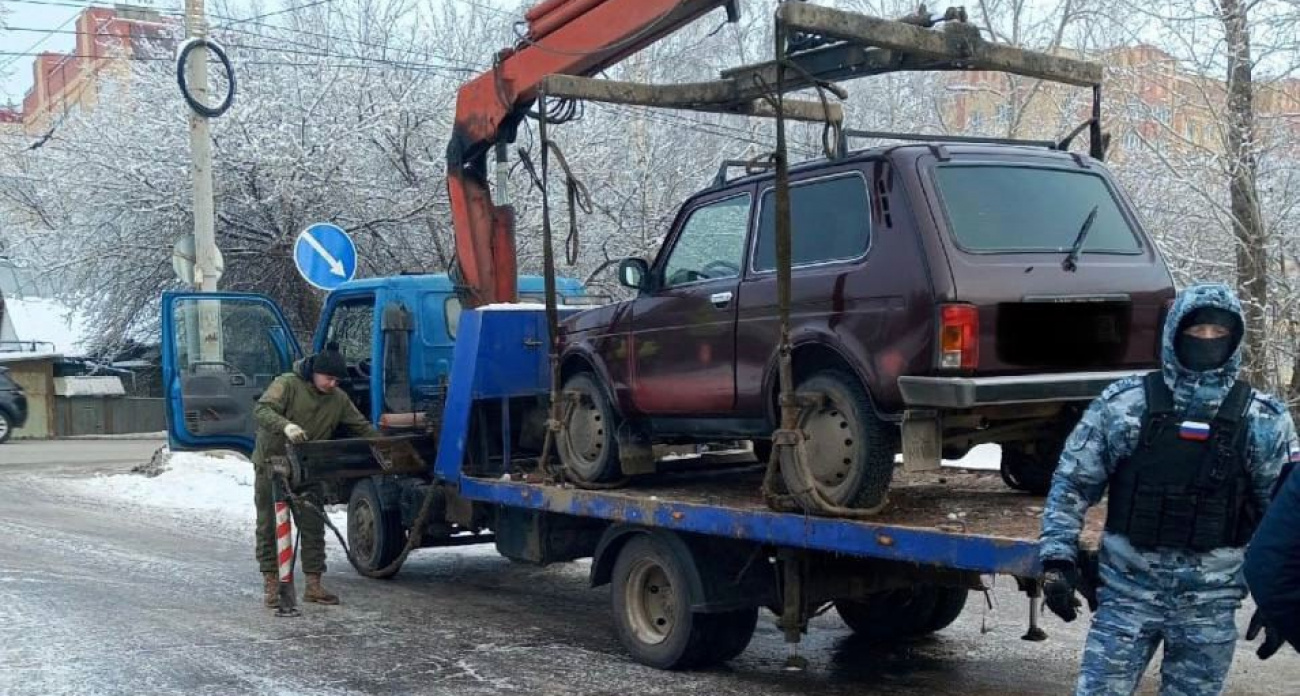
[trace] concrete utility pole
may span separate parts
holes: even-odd
[[[194,247],[195,251],[194,285],[199,292],[216,292],[218,277],[218,252],[215,239],[213,182],[210,127],[208,118],[187,106],[192,154],[191,171],[193,182]],[[220,362],[223,358],[221,338],[220,303],[199,302],[198,315],[199,360],[206,362]],[[208,94],[207,71],[208,50],[201,44],[191,52],[185,70],[188,89],[197,102],[206,103]],[[186,0],[186,30],[188,38],[205,39],[207,34],[204,0]]]
[[[194,185],[193,198],[195,252],[195,289],[204,292],[215,292],[217,288],[217,251],[214,228],[214,202],[209,119],[186,107],[189,120],[192,156],[191,169]],[[190,91],[198,102],[206,102],[208,90],[207,77],[207,48],[199,45],[190,55],[186,68],[186,81]],[[186,28],[188,38],[206,38],[207,28],[204,16],[204,0],[186,0]]]

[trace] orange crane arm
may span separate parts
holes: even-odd
[[[545,0],[525,13],[528,31],[515,48],[499,52],[493,69],[464,84],[458,92],[455,123],[447,154],[447,183],[452,213],[459,278],[470,306],[517,300],[517,270],[513,209],[508,205],[494,205],[488,185],[486,159],[493,146],[514,141],[518,126],[537,97],[538,84],[550,74],[593,75],[718,7],[726,6],[729,20],[736,21],[736,0]]]

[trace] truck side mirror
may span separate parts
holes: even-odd
[[[622,285],[637,290],[649,290],[650,273],[649,264],[643,259],[634,257],[621,260],[619,267],[619,280]]]

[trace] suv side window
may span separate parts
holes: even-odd
[[[367,297],[362,299],[347,300],[337,305],[331,315],[327,335],[327,342],[336,342],[349,366],[371,357],[374,310],[374,298]]]
[[[866,252],[870,243],[870,207],[865,181],[858,173],[793,184],[791,188],[792,267],[812,264],[856,259]],[[763,196],[753,268],[757,272],[775,270],[775,192],[769,189]]]
[[[712,280],[739,277],[748,225],[751,200],[750,195],[746,193],[702,206],[692,211],[684,224],[668,257],[663,270],[664,287],[671,287],[704,280]]]

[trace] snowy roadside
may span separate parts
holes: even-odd
[[[202,512],[227,526],[252,526],[255,516],[253,487],[254,473],[252,463],[233,453],[206,454],[182,452],[174,453],[163,451],[148,475],[133,473],[97,476],[75,482],[75,486],[84,494],[128,508],[150,507],[178,513]],[[946,467],[985,471],[998,469],[1001,453],[997,445],[982,445],[974,448],[964,459],[944,462]],[[341,530],[347,519],[343,506],[333,506],[329,516]]]
[[[126,509],[152,508],[181,517],[205,519],[218,526],[252,530],[256,517],[254,502],[254,470],[251,462],[234,453],[214,453],[164,452],[152,464],[149,474],[136,472],[110,475],[99,475],[73,483],[80,493]],[[341,506],[331,506],[330,519],[342,532],[346,523],[346,515]]]

